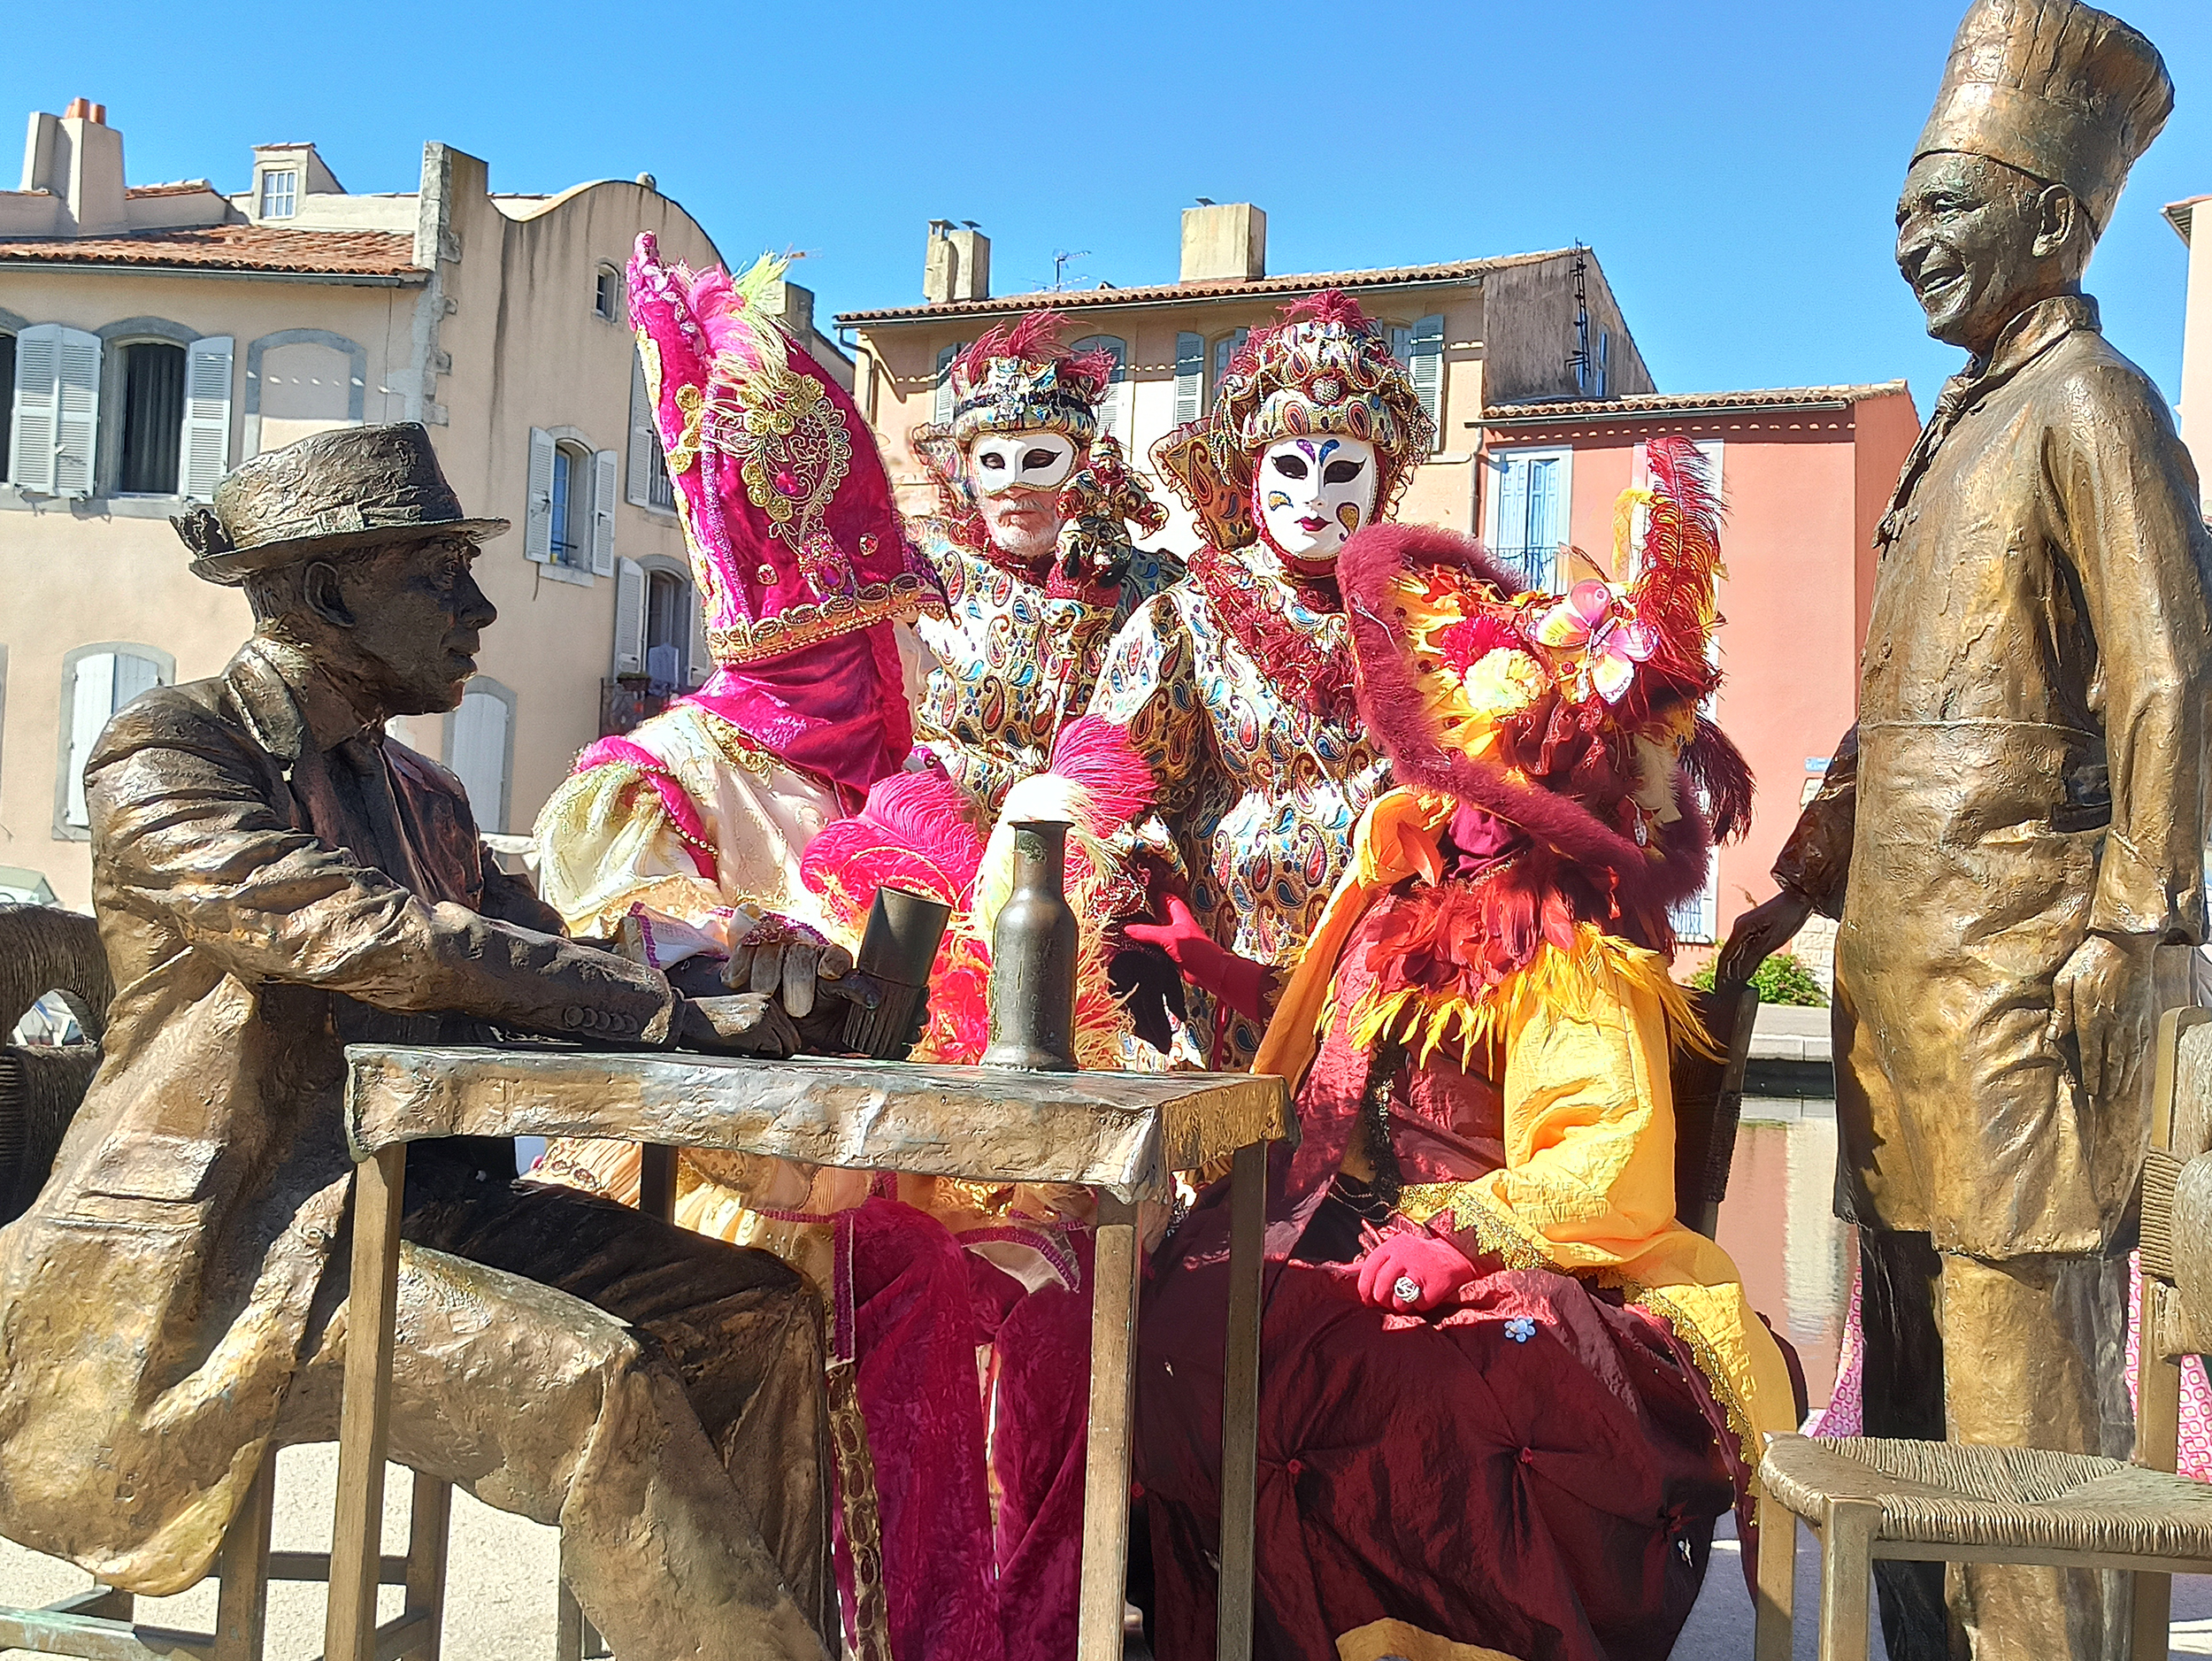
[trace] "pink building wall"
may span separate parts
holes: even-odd
[[[1901,383],[1877,388],[1807,388],[1797,405],[1709,410],[1718,395],[1686,399],[1671,409],[1664,396],[1627,400],[1585,419],[1562,419],[1532,404],[1527,426],[1494,409],[1486,446],[1493,459],[1515,447],[1571,449],[1570,540],[1604,565],[1612,564],[1616,500],[1634,481],[1637,444],[1669,434],[1718,445],[1725,514],[1719,647],[1727,680],[1718,699],[1717,719],[1749,761],[1757,781],[1753,827],[1747,838],[1721,850],[1717,871],[1717,937],[1724,940],[1735,916],[1773,893],[1769,868],[1796,819],[1806,788],[1855,716],[1859,665],[1874,574],[1873,532],[1919,426],[1910,398]],[[1709,949],[1686,945],[1677,970],[1686,976]],[[1786,395],[1760,392],[1741,396],[1770,401]],[[1486,488],[1497,470],[1482,469]]]

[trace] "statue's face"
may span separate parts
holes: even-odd
[[[465,682],[475,671],[480,633],[495,619],[496,612],[472,574],[478,547],[465,539],[451,536],[401,546],[363,559],[347,561],[338,568],[339,596],[350,619],[343,636],[351,673],[375,692],[390,715],[448,711],[460,705]]]
[[[2061,250],[2086,227],[2067,192],[1987,158],[1956,152],[1939,152],[1920,158],[1909,170],[1897,208],[1896,263],[1925,311],[1931,336],[1978,355],[1986,353],[2007,325],[2033,301],[2071,288],[2078,266],[2070,267]]]
[[[1046,430],[1010,433],[986,433],[971,441],[966,463],[969,481],[993,545],[1014,558],[1033,561],[1053,553],[1062,525],[1057,496],[1079,464],[1077,445],[1065,434]]]
[[[1271,443],[1261,453],[1254,481],[1254,508],[1270,544],[1295,566],[1310,573],[1329,570],[1345,542],[1373,517],[1378,490],[1377,452],[1372,443],[1356,437],[1291,437]]]

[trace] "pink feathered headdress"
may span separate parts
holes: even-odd
[[[682,264],[663,265],[653,235],[641,234],[628,267],[629,298],[647,383],[690,555],[710,649],[720,672],[692,698],[788,762],[858,791],[901,764],[911,743],[892,622],[942,604],[933,577],[907,541],[875,440],[849,396],[758,303],[785,264],[766,256],[734,283],[719,266],[695,274]]]

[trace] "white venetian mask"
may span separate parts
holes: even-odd
[[[968,465],[970,481],[979,496],[995,496],[1018,488],[1048,491],[1063,486],[1074,470],[1077,446],[1067,435],[1048,430],[1010,433],[987,433],[978,435],[969,446]]]
[[[1270,543],[1288,559],[1317,563],[1331,562],[1345,542],[1372,518],[1378,490],[1377,452],[1372,443],[1352,436],[1291,437],[1272,442],[1262,452],[1255,481],[1256,503]]]

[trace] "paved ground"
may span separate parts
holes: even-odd
[[[448,1661],[549,1661],[554,1637],[555,1531],[496,1512],[457,1494],[453,1514],[452,1564],[445,1633]],[[1674,1653],[1678,1661],[1748,1661],[1751,1652],[1751,1611],[1731,1529],[1724,1527],[1700,1602]],[[334,1448],[289,1450],[281,1457],[274,1543],[283,1549],[318,1549],[327,1542],[335,1465]],[[320,1587],[280,1585],[272,1588],[268,1661],[308,1661],[321,1652],[323,1599]],[[0,1602],[22,1604],[48,1602],[89,1586],[88,1575],[0,1542]],[[2172,1649],[2177,1656],[2212,1656],[2212,1577],[2177,1580]],[[139,1619],[150,1625],[204,1629],[212,1619],[214,1590],[208,1586],[176,1598],[141,1600]],[[1799,1570],[1797,1661],[1814,1661],[1815,1561],[1809,1542],[1801,1539]],[[403,1543],[408,1476],[395,1466],[388,1484],[386,1550],[397,1552]],[[385,1589],[385,1615],[396,1612],[398,1590]],[[11,1650],[0,1661],[31,1661]],[[1885,1661],[1878,1636],[1875,1661]]]

